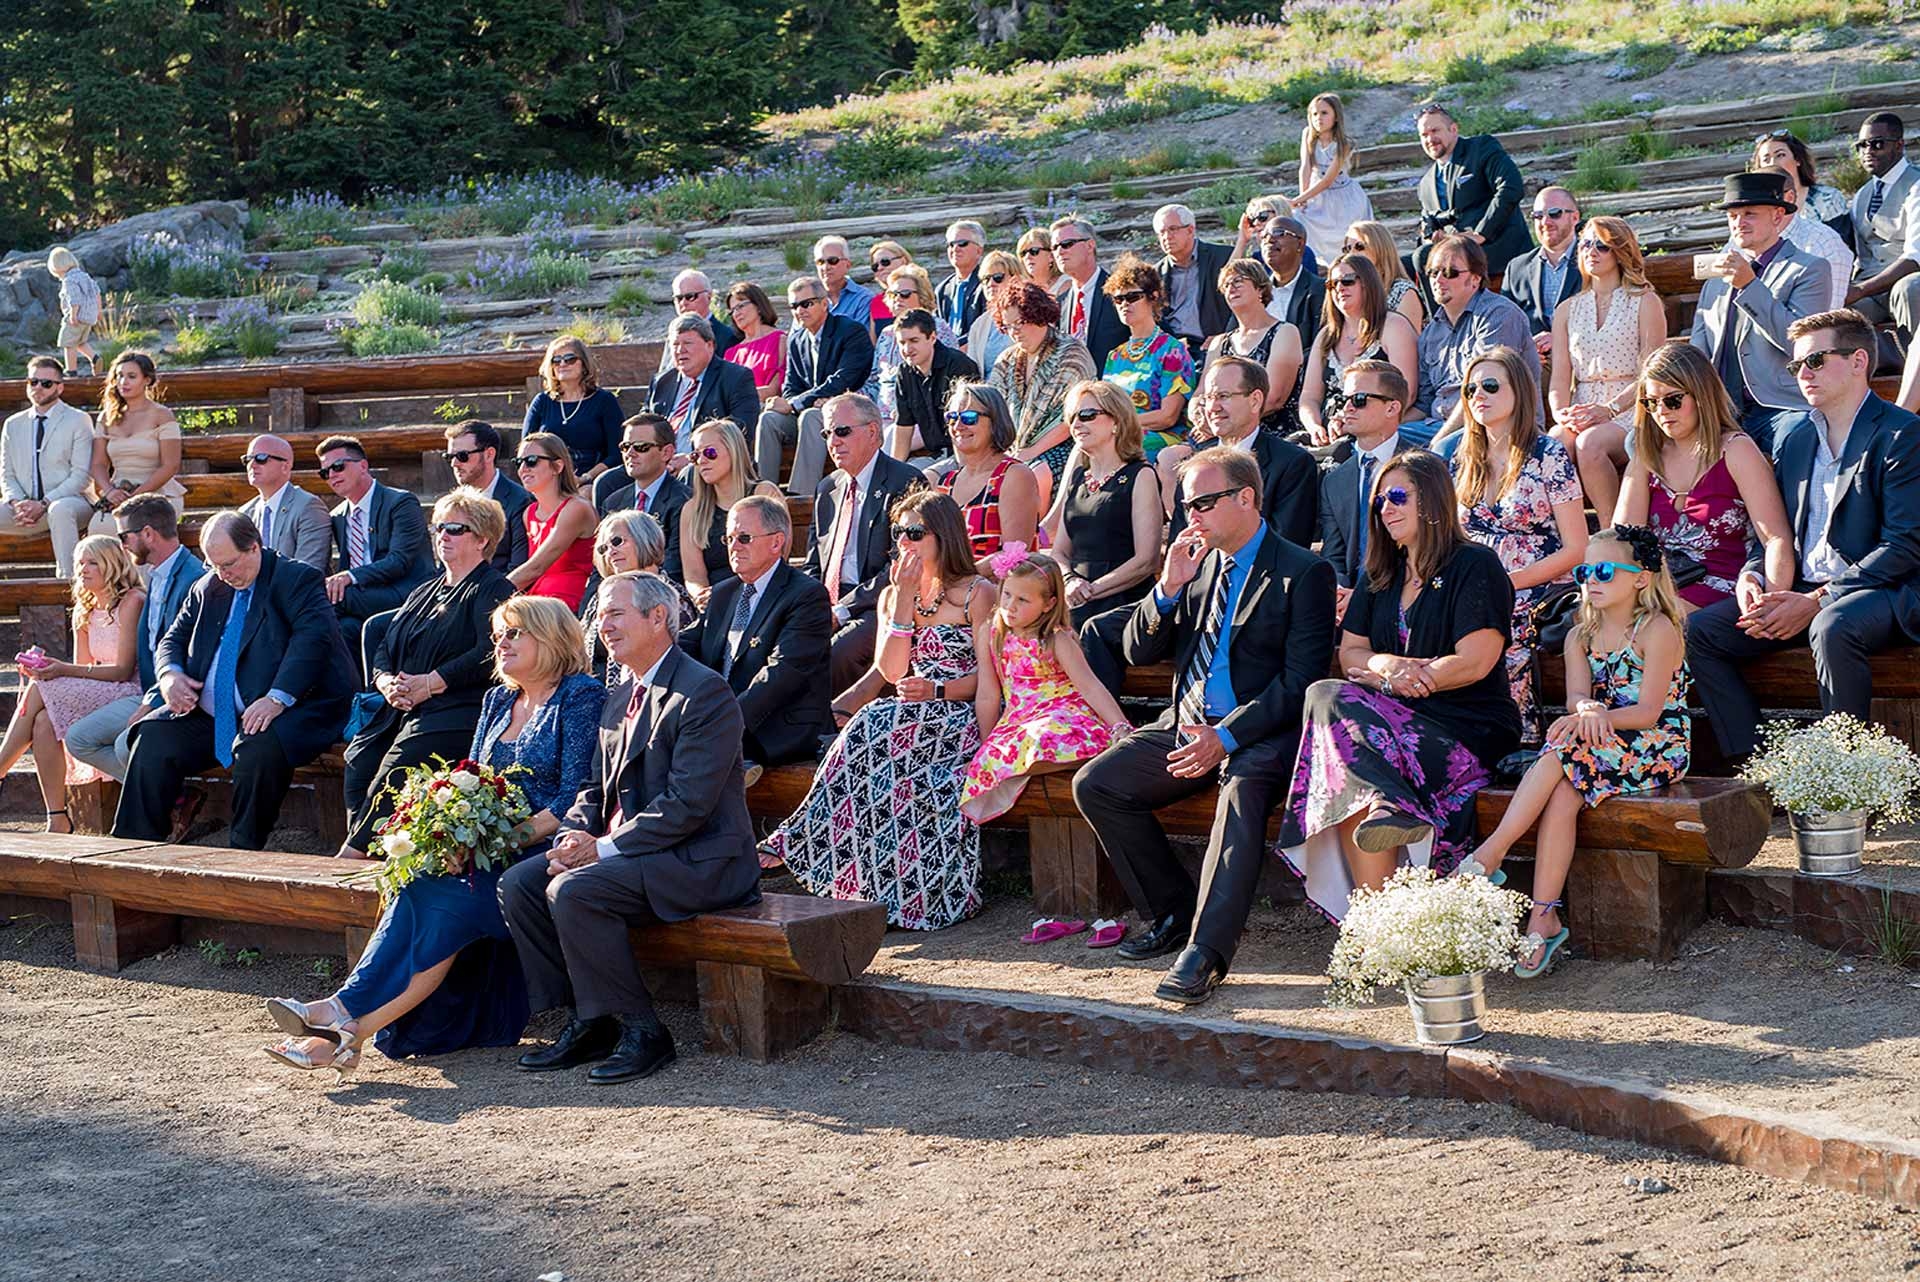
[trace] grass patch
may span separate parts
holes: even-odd
[[[386,250],[373,270],[375,278],[405,283],[414,281],[427,270],[428,256],[424,248],[410,244],[400,244]]]
[[[211,326],[191,321],[179,326],[173,340],[167,348],[170,354],[183,364],[190,365],[202,364],[213,357],[220,348],[222,342]]]
[[[1584,195],[1628,191],[1637,186],[1637,182],[1625,167],[1631,160],[1624,145],[1618,141],[1608,140],[1588,144],[1579,154],[1566,183],[1574,193]]]
[[[1531,111],[1507,108],[1503,105],[1463,106],[1453,112],[1463,135],[1504,132],[1536,126],[1539,122]]]
[[[1836,127],[1830,117],[1848,109],[1846,96],[1831,90],[1820,98],[1795,109],[1788,117],[1786,127],[1803,142],[1811,145],[1832,138],[1836,132]]]
[[[1610,97],[1592,100],[1581,111],[1579,119],[1584,122],[1607,121],[1625,119],[1652,112],[1659,106],[1658,102],[1635,103],[1629,98]]]
[[[606,314],[618,316],[633,315],[651,306],[651,300],[646,290],[636,282],[623,280],[614,285],[605,308]]]
[[[1627,44],[1620,52],[1618,61],[1629,72],[1625,78],[1631,80],[1647,78],[1668,70],[1679,57],[1679,51],[1670,43],[1643,42],[1637,40]]]
[[[1212,213],[1227,230],[1235,230],[1249,200],[1267,191],[1267,184],[1255,177],[1248,176],[1226,179],[1198,188],[1187,194],[1184,201],[1200,215]]]
[[[370,284],[354,301],[352,313],[355,324],[364,327],[403,325],[423,327],[440,323],[445,317],[445,301],[438,295],[415,286],[380,280]]]
[[[1883,887],[1877,912],[1866,927],[1865,941],[1880,961],[1892,966],[1908,966],[1920,957],[1920,928],[1900,915],[1890,887]]]
[[[1297,162],[1299,155],[1299,146],[1297,140],[1292,141],[1282,138],[1277,138],[1263,145],[1259,153],[1258,160],[1261,165],[1270,168],[1276,168],[1290,162]]]
[[[1672,158],[1676,150],[1670,135],[1644,127],[1632,130],[1621,142],[1621,148],[1627,158],[1634,162],[1658,161]]]
[[[337,331],[341,341],[352,356],[361,357],[402,355],[431,350],[438,346],[438,336],[424,326],[406,323],[394,324],[376,323],[366,325],[350,326]]]
[[[605,314],[579,313],[557,331],[560,335],[574,337],[591,346],[625,342],[629,334],[623,322],[616,318],[608,318]]]
[[[811,258],[811,247],[806,241],[790,240],[783,243],[782,248],[783,262],[788,271],[803,272],[809,267]]]

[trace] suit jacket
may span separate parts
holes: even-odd
[[[1850,245],[1857,257],[1856,276],[1866,278],[1879,274],[1904,256],[1905,243],[1913,231],[1913,220],[1920,217],[1920,168],[1910,160],[1896,181],[1885,188],[1880,211],[1870,219],[1866,213],[1872,197],[1873,181],[1870,177],[1853,196],[1850,213],[1851,228]]]
[[[1897,618],[1910,639],[1920,639],[1920,439],[1915,438],[1920,419],[1870,393],[1857,414],[1842,452],[1834,507],[1829,520],[1828,541],[1851,567],[1829,583],[1830,590],[1836,597],[1874,588],[1891,592]],[[1774,422],[1773,464],[1797,548],[1804,549],[1813,534],[1806,528],[1817,435],[1822,430],[1810,413],[1781,414]],[[1747,564],[1756,574],[1764,571],[1758,553]]]
[[[356,585],[397,589],[404,595],[435,572],[423,509],[417,498],[411,493],[374,482],[368,532],[369,562],[351,571]],[[344,570],[350,565],[348,515],[352,505],[344,501],[331,511],[336,563]]]
[[[149,623],[156,615],[167,623],[162,629],[163,640],[167,628],[182,612],[190,589],[206,571],[206,567],[192,550],[182,546],[176,554],[178,559],[165,586],[164,599],[157,599],[149,592],[139,616],[139,633],[137,649],[137,678],[143,691],[153,691],[157,680],[155,648],[149,639]]]
[[[530,553],[524,513],[533,500],[529,492],[503,472],[497,472],[492,496],[501,506],[506,519],[506,530],[497,549],[491,559],[493,564],[505,574],[528,560]]]
[[[709,314],[704,317],[712,328],[716,356],[722,357],[742,340],[741,335],[723,318]],[[672,345],[666,342],[662,347],[659,364],[655,376],[663,375],[672,369]]]
[[[1360,451],[1355,447],[1345,459],[1321,476],[1320,489],[1319,531],[1322,555],[1334,565],[1337,580],[1342,587],[1353,587],[1364,572],[1360,551],[1360,528],[1367,517],[1359,491],[1361,468]],[[1395,453],[1407,447],[1404,437],[1396,448]],[[1375,481],[1384,467],[1375,467]]]
[[[57,400],[49,409],[44,437],[38,443],[41,498],[47,501],[80,495],[88,484],[93,453],[94,421],[87,412]],[[8,417],[0,431],[0,499],[11,501],[34,497],[36,441],[35,410],[30,406]]]
[[[1236,707],[1216,723],[1234,737],[1240,747],[1279,735],[1299,733],[1306,687],[1326,677],[1332,664],[1335,640],[1335,580],[1331,564],[1268,530],[1256,554],[1255,564],[1237,601],[1227,648]],[[1126,662],[1138,666],[1172,660],[1176,674],[1183,674],[1197,644],[1207,600],[1222,569],[1223,556],[1212,551],[1167,615],[1161,615],[1154,590],[1139,602],[1126,625],[1121,648]],[[1173,729],[1177,709],[1170,705],[1155,724],[1161,729]]]
[[[1092,357],[1095,371],[1103,371],[1107,357],[1114,347],[1128,339],[1129,332],[1110,299],[1104,293],[1107,276],[1105,268],[1097,268],[1089,286],[1090,292],[1085,343]],[[1071,335],[1074,281],[1063,274],[1060,278],[1060,298],[1062,310],[1058,330],[1063,335]]]
[[[661,920],[670,922],[757,900],[759,871],[754,832],[744,796],[741,711],[724,680],[677,650],[669,650],[660,662],[630,729],[624,716],[634,690],[631,680],[615,688],[605,702],[595,763],[588,780],[562,822],[564,828],[610,837],[620,858],[637,860],[649,907]]]
[[[853,536],[858,540],[859,583],[855,592],[841,597],[840,603],[856,615],[872,611],[887,578],[892,549],[888,515],[894,504],[908,493],[927,484],[922,471],[884,454],[876,455],[872,482],[860,500],[859,523]],[[828,571],[822,563],[831,553],[835,514],[841,509],[853,478],[838,469],[821,481],[816,491],[813,513],[813,539],[804,566],[806,573],[824,585]]]
[[[666,577],[678,581],[681,575],[680,511],[691,496],[690,488],[670,471],[663,475],[646,509],[662,526],[666,542],[666,554],[661,570]],[[635,507],[637,486],[631,476],[622,471],[610,471],[595,480],[595,506],[601,516]],[[603,488],[598,482],[603,480],[614,482]]]
[[[936,288],[937,316],[951,319],[954,315],[956,295],[964,295],[962,322],[954,327],[957,342],[964,346],[968,332],[985,310],[985,298],[980,289],[979,269],[963,279],[956,272],[948,275]]]
[[[1830,301],[1831,265],[1784,241],[1767,268],[1736,295],[1724,278],[1714,278],[1703,283],[1690,336],[1691,344],[1715,362],[1733,312],[1733,339],[1748,398],[1761,405],[1778,409],[1805,410],[1807,406],[1796,381],[1785,369],[1793,346],[1786,333],[1794,320],[1826,310]]]
[[[1299,331],[1303,351],[1310,352],[1323,321],[1326,292],[1325,279],[1302,264],[1300,277],[1295,286],[1283,319]],[[1270,395],[1270,400],[1284,400],[1289,389],[1275,389]]]
[[[1502,274],[1510,260],[1529,249],[1531,241],[1522,206],[1526,194],[1520,170],[1499,141],[1490,134],[1459,138],[1449,160],[1430,165],[1417,186],[1424,239],[1443,229],[1479,233],[1484,239],[1490,274]]]
[[[263,548],[242,633],[235,678],[243,708],[276,688],[296,700],[269,725],[290,762],[303,765],[340,740],[353,694],[362,687],[357,665],[350,655],[325,592],[321,571]],[[191,586],[183,610],[164,635],[156,656],[156,671],[178,668],[197,681],[208,681],[236,591],[215,574],[204,574]],[[142,722],[173,715],[163,707],[147,714]]]
[[[326,506],[318,497],[289,482],[285,489],[276,514],[269,547],[276,553],[308,564],[324,574],[328,572],[332,538]],[[259,527],[265,502],[257,495],[242,505],[241,511]]]
[[[1552,309],[1544,306],[1544,280],[1549,269],[1542,249],[1537,247],[1510,260],[1505,271],[1501,292],[1527,314],[1533,333],[1537,334],[1549,332],[1552,326]],[[1555,295],[1555,305],[1573,296],[1584,287],[1584,278],[1578,266],[1577,253],[1571,245],[1557,270],[1563,273],[1562,287]]]
[[[439,574],[417,586],[390,621],[370,662],[369,685],[378,674],[438,672],[448,688],[408,713],[384,704],[370,719],[363,735],[382,734],[404,718],[413,730],[437,732],[460,729],[470,736],[477,723],[484,692],[494,684],[492,626],[493,609],[518,591],[504,572],[490,561],[478,567],[443,599],[439,596],[443,578]]]
[[[1304,548],[1315,542],[1320,500],[1319,472],[1313,454],[1276,432],[1257,429],[1253,437],[1253,454],[1260,467],[1263,484],[1261,510],[1269,525],[1285,539]],[[1183,489],[1178,492],[1168,537],[1177,537],[1188,524]]]
[[[816,337],[797,324],[789,333],[787,366],[781,393],[799,412],[843,392],[862,390],[873,368],[874,348],[867,327],[842,316],[829,316]],[[747,380],[751,391],[752,381],[750,373]],[[757,423],[757,407],[752,421]]]
[[[758,421],[761,405],[753,375],[747,367],[715,356],[704,371],[694,404],[691,423],[696,426],[711,419],[730,419],[745,434],[751,433]],[[648,388],[645,409],[671,418],[682,389],[683,379],[678,370],[671,367],[654,379]],[[683,441],[692,433],[685,421],[674,421],[676,436]]]
[[[1237,322],[1218,287],[1218,277],[1221,270],[1232,258],[1231,246],[1195,239],[1194,253],[1198,269],[1199,303],[1198,314],[1204,339],[1236,328]],[[1170,255],[1164,255],[1156,266],[1164,285],[1170,280],[1174,265]],[[1170,333],[1174,332],[1165,318],[1171,315],[1170,307],[1163,315],[1162,327]]]
[[[834,732],[834,722],[829,703],[829,663],[834,622],[825,586],[782,562],[773,569],[763,597],[754,602],[752,614],[725,678],[738,699],[743,720],[747,756],[764,765],[815,758],[821,736]],[[725,668],[733,614],[744,585],[738,577],[729,577],[715,587],[699,626],[681,635],[682,648],[717,673]]]

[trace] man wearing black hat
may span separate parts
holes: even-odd
[[[1726,176],[1724,200],[1714,207],[1727,213],[1731,244],[1724,254],[1695,256],[1707,268],[1689,342],[1712,360],[1735,405],[1744,429],[1766,449],[1771,443],[1771,419],[1786,410],[1804,414],[1808,405],[1787,365],[1793,347],[1787,331],[1796,320],[1824,311],[1831,299],[1831,268],[1825,260],[1812,256],[1784,239],[1785,229],[1796,211],[1786,196],[1784,177],[1777,173],[1745,173]]]

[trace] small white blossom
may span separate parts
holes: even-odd
[[[1496,886],[1482,877],[1437,878],[1430,868],[1403,867],[1378,891],[1359,889],[1353,894],[1326,973],[1333,982],[1329,1003],[1340,1004],[1367,1002],[1377,986],[1399,987],[1404,981],[1509,969],[1523,952],[1519,924],[1530,903],[1525,896]]]
[[[414,843],[406,832],[394,832],[382,838],[383,852],[387,858],[406,858],[414,852]]]
[[[1909,746],[1877,726],[1867,725],[1845,713],[1832,713],[1807,728],[1779,721],[1767,726],[1765,744],[1740,772],[1746,781],[1764,785],[1778,804],[1797,814],[1867,809],[1894,823],[1914,817],[1913,799],[1920,790],[1920,760]]]

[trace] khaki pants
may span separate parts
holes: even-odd
[[[80,496],[68,496],[53,500],[40,520],[29,525],[20,523],[15,517],[11,505],[0,503],[0,537],[28,537],[41,534],[50,534],[52,542],[57,576],[70,579],[74,572],[74,552],[83,530],[96,515],[88,501]],[[106,518],[111,531],[111,518]]]

